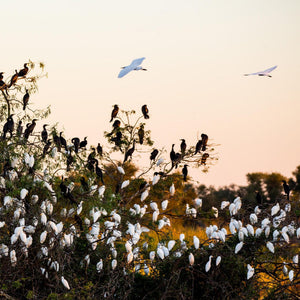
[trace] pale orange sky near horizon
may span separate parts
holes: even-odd
[[[104,143],[103,131],[110,129],[109,119],[113,104],[119,104],[121,109],[132,109],[139,111],[142,104],[148,104],[151,116],[147,123],[157,147],[164,147],[169,151],[173,142],[179,147],[181,137],[193,146],[202,132],[218,144],[219,162],[206,174],[189,169],[195,181],[209,185],[245,184],[247,172],[279,172],[288,177],[300,163],[300,129],[299,125],[300,101],[300,88],[298,83],[300,76],[300,0],[282,1],[278,0],[190,1],[169,0],[148,2],[135,0],[129,1],[21,1],[17,1],[2,3],[2,22],[3,26],[0,69],[8,76],[30,59],[44,62],[49,75],[48,79],[42,79],[39,84],[39,93],[32,95],[31,100],[38,109],[51,105],[52,113],[50,121],[59,123],[67,138],[88,136],[89,144]],[[120,67],[129,64],[132,59],[146,57],[143,63],[148,72],[133,72],[121,79],[117,78]],[[272,72],[273,78],[255,77],[243,77],[244,73],[260,71],[278,64],[277,69]]]

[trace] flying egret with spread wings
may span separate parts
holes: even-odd
[[[132,61],[131,64],[125,67],[123,67],[118,76],[118,78],[122,78],[123,77],[131,71],[134,70],[140,70],[147,71],[147,69],[142,68],[141,64],[145,58],[146,57],[141,57],[143,58],[139,58]]]
[[[254,73],[244,74],[244,76],[255,75],[261,76],[265,76],[272,77],[269,73],[278,67],[277,66],[276,64],[275,66],[274,66],[263,71],[258,72]]]

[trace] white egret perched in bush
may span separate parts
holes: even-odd
[[[275,66],[274,66],[263,71],[256,72],[254,73],[244,74],[244,76],[255,75],[261,76],[265,76],[272,77],[269,73],[278,67],[277,66],[276,64]]]
[[[139,58],[132,61],[131,64],[125,67],[123,67],[118,76],[118,78],[122,78],[123,77],[127,74],[133,70],[141,70],[146,71],[147,69],[142,68],[141,64],[145,58],[146,57],[141,57],[143,58]]]

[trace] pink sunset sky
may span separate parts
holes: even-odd
[[[202,132],[206,133],[213,143],[220,144],[217,148],[219,160],[206,175],[199,170],[189,170],[195,181],[209,185],[246,184],[245,174],[249,172],[279,172],[288,177],[300,162],[300,17],[300,0],[247,0],[147,1],[99,1],[94,0],[80,1],[18,1],[2,2],[2,24],[1,69],[7,77],[29,60],[44,62],[49,76],[39,82],[39,92],[30,98],[38,109],[51,105],[52,113],[49,122],[57,122],[67,138],[88,136],[89,145],[99,142],[104,143],[103,131],[111,128],[109,121],[113,104],[118,104],[121,109],[133,109],[139,112],[142,105],[147,103],[151,116],[147,123],[157,148],[165,147],[169,151],[173,142],[179,150],[180,138],[185,138],[188,145],[195,145]],[[148,72],[132,72],[121,79],[117,78],[120,68],[138,57],[146,57],[143,63]],[[264,70],[275,65],[279,66],[272,73],[272,78],[255,76],[246,77],[242,74]],[[43,122],[37,125],[41,130]]]

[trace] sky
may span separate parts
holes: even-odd
[[[30,59],[35,62],[41,61],[45,63],[48,76],[39,82],[39,92],[30,97],[35,107],[42,108],[51,105],[52,114],[49,119],[53,123],[57,122],[67,138],[88,136],[89,144],[104,143],[103,132],[111,129],[109,120],[113,104],[118,104],[121,109],[139,111],[143,103],[148,105],[150,118],[146,125],[151,131],[156,147],[170,150],[173,143],[179,151],[180,138],[185,138],[188,145],[195,145],[202,132],[206,133],[213,144],[218,144],[217,151],[219,161],[205,174],[198,170],[189,169],[194,181],[208,185],[222,186],[234,183],[240,185],[246,184],[246,172],[279,172],[289,177],[300,163],[300,82],[300,0],[236,0],[142,1],[134,0],[122,1],[80,0],[24,1],[17,0],[2,2],[2,40],[0,69],[8,76]],[[132,72],[121,79],[117,78],[120,68],[138,57],[146,57],[142,65],[148,72]],[[242,74],[264,70],[274,65],[279,65],[272,73],[273,77],[246,77]]]

